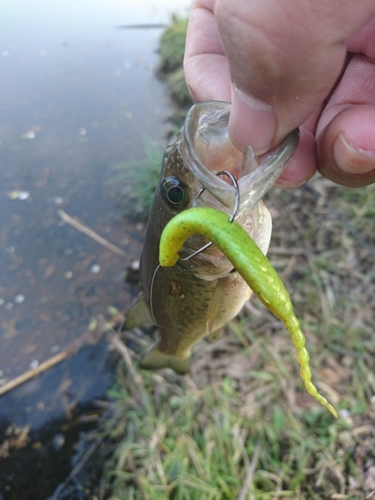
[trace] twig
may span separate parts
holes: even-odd
[[[19,376],[13,379],[4,385],[0,387],[0,396],[14,389],[25,382],[35,377],[44,372],[53,366],[59,363],[67,358],[73,354],[73,351],[65,350],[42,363],[35,368],[26,372]]]
[[[7,383],[0,387],[0,396],[1,396],[46,371],[50,368],[70,357],[86,345],[94,343],[98,341],[103,333],[108,329],[108,324],[106,323],[100,327],[98,334],[98,328],[94,331],[87,330],[80,336],[73,341],[61,352],[38,365],[36,368],[30,370],[11,380]]]
[[[300,248],[292,248],[278,247],[274,247],[270,246],[267,253],[269,254],[282,255],[305,255],[306,253],[306,249]]]
[[[248,467],[245,479],[239,495],[237,500],[246,500],[246,497],[249,490],[253,488],[253,479],[255,470],[259,459],[260,451],[260,447],[259,442],[255,448],[252,460]],[[256,500],[251,491],[250,496],[250,500]]]
[[[116,332],[113,330],[109,333],[110,342],[121,355],[124,361],[129,374],[139,391],[141,392],[144,390],[142,377],[135,371],[128,349],[124,343],[121,340]]]
[[[63,209],[58,209],[58,214],[65,222],[71,225],[75,228],[88,236],[103,246],[120,256],[125,258],[129,258],[125,251],[113,244],[108,241],[99,235],[81,221],[68,215]]]

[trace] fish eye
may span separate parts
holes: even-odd
[[[169,176],[163,179],[161,190],[162,195],[164,200],[171,208],[180,209],[184,208],[187,204],[189,200],[189,195],[187,187],[177,178],[173,176]]]

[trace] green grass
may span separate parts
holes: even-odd
[[[111,184],[115,183],[119,186],[119,196],[121,200],[121,208],[125,216],[129,217],[135,220],[142,220],[146,219],[150,211],[156,187],[158,183],[163,155],[163,150],[156,144],[147,138],[144,142],[144,160],[139,160],[131,159],[127,164],[121,163],[114,166],[110,181]]]
[[[233,330],[220,341],[219,353],[206,352],[197,354],[196,363],[201,366],[196,372],[193,364],[193,381],[188,377],[180,377],[166,370],[155,373],[136,371],[137,377],[130,377],[132,372],[120,367],[117,389],[111,392],[116,401],[119,418],[112,430],[113,439],[121,441],[112,460],[112,467],[106,478],[112,489],[111,499],[239,499],[244,486],[248,485],[246,498],[265,499],[283,498],[324,499],[336,494],[343,495],[335,498],[361,498],[360,493],[364,489],[362,474],[353,454],[358,437],[356,433],[357,423],[369,410],[369,402],[365,393],[353,395],[354,386],[342,392],[346,397],[338,406],[350,409],[351,418],[334,420],[326,410],[318,405],[306,394],[298,378],[294,356],[288,339],[281,337],[276,345],[269,336],[250,333],[248,319],[232,323]],[[363,372],[358,377],[356,387],[365,385],[367,374]],[[352,489],[352,497],[348,492],[349,479],[357,488]],[[324,357],[330,356],[328,350],[323,348]],[[371,453],[371,446],[368,442],[366,453]],[[369,428],[365,434],[369,438],[372,433]]]
[[[159,75],[164,78],[169,88],[172,97],[178,105],[185,106],[192,103],[192,101],[185,82],[183,67],[183,61],[185,49],[186,33],[188,22],[188,18],[176,18],[164,31],[161,37],[159,46],[160,60],[158,71]]]
[[[183,68],[179,68],[166,76],[166,82],[169,87],[170,93],[174,100],[182,106],[186,105],[191,103],[191,98],[186,85]]]
[[[161,37],[159,50],[160,52],[159,72],[167,73],[171,72],[182,67],[185,48],[186,34],[188,22],[188,18],[175,18],[171,24],[165,29]]]

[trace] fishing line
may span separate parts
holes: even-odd
[[[232,213],[228,222],[232,223],[236,216],[238,211],[240,196],[238,183],[235,177],[228,171],[223,170],[221,171],[215,172],[215,175],[225,175],[229,177],[232,182],[235,189],[235,198]],[[210,242],[205,245],[188,256],[184,258],[180,258],[181,261],[187,261],[199,254],[211,246],[214,243]],[[196,198],[197,200],[206,189],[204,186],[199,192]]]
[[[157,267],[156,267],[154,272],[152,278],[150,286],[150,310],[152,318],[153,319],[155,324],[157,324],[157,322],[154,315],[152,303],[153,288],[156,275],[157,271],[160,269],[161,265],[159,263]]]

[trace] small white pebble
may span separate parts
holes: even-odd
[[[65,438],[63,434],[56,434],[53,439],[53,446],[55,450],[56,451],[60,451],[60,450],[63,446],[65,442]]]
[[[132,261],[130,265],[131,269],[136,271],[140,269],[140,260],[135,260],[133,261]]]
[[[97,274],[95,273],[99,273],[101,269],[99,265],[97,264],[95,264],[91,266],[90,269],[91,272]]]
[[[87,129],[83,128],[85,127],[80,127],[78,131],[79,135],[84,136],[87,134]]]
[[[7,310],[11,310],[13,307],[13,303],[10,302],[5,304],[5,309]]]
[[[28,140],[32,140],[35,139],[36,135],[34,131],[28,130],[30,131],[28,131],[23,134],[23,138]]]
[[[124,238],[122,241],[122,244],[126,246],[127,245],[131,242],[130,241],[128,238]]]
[[[0,299],[0,306],[2,306],[5,302],[5,300],[1,298]]]
[[[18,199],[22,201],[26,200],[30,198],[30,196],[29,192],[25,191],[20,191],[18,195]]]
[[[57,353],[59,350],[60,349],[58,345],[54,345],[51,349],[52,354],[53,353]]]
[[[45,296],[42,296],[40,299],[40,303],[45,304],[48,300],[49,299]]]
[[[64,201],[62,197],[58,196],[53,199],[53,200],[55,204],[60,204],[64,202],[62,201]]]
[[[32,370],[38,367],[39,363],[39,361],[35,359],[30,363],[29,368],[31,370]]]
[[[351,415],[349,411],[350,410],[345,409],[341,409],[339,412],[340,416],[345,419],[348,419]]]
[[[374,404],[375,404],[375,395],[371,397],[371,403]]]
[[[25,296],[21,294],[20,294],[15,297],[14,301],[16,304],[20,304],[24,302],[25,298]]]
[[[135,225],[137,231],[142,231],[144,227],[144,224],[140,223],[137,223],[136,226]]]
[[[67,279],[71,279],[73,277],[73,273],[70,271],[68,271],[64,273],[64,277]]]

